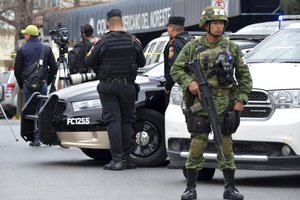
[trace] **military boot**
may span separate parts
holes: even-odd
[[[187,187],[181,196],[181,200],[192,200],[197,199],[197,192],[195,188],[196,188],[196,183],[198,175],[198,172],[196,170],[192,169],[187,169]]]
[[[130,156],[130,152],[128,151],[129,152],[125,151],[127,152],[123,152],[122,162],[124,170],[125,169],[135,169],[136,167],[136,166],[131,160]]]
[[[223,199],[236,200],[243,200],[244,198],[244,196],[240,193],[239,192],[235,187],[234,179],[235,181],[234,175],[235,171],[233,170],[225,170],[223,171],[225,186],[225,190],[223,194]]]
[[[34,134],[34,140],[28,144],[30,145],[28,146],[40,146],[41,144],[39,140],[39,135],[37,131],[35,131]]]
[[[104,167],[105,170],[123,170],[122,157],[122,153],[112,153],[111,151],[112,157],[112,161],[111,159],[110,163],[106,164]]]

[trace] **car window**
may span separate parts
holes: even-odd
[[[156,42],[154,42],[148,47],[150,48],[146,48],[150,50],[146,51],[145,52],[146,64],[144,65],[148,65],[151,64],[151,59],[153,55],[153,50],[156,44]]]
[[[148,64],[150,64],[154,63],[159,62],[160,57],[162,56],[165,45],[167,41],[162,41],[158,42],[153,53],[153,54],[150,59],[150,63]]]
[[[254,48],[259,42],[257,41],[252,41],[248,40],[244,39],[246,40],[231,40],[239,46],[243,54],[244,55]]]
[[[10,77],[10,73],[8,72],[4,72],[0,74],[0,83],[3,84],[9,83],[8,82]]]
[[[148,52],[148,49],[150,45],[149,42],[144,49],[143,52],[145,52],[143,53]]]
[[[10,82],[12,83],[16,83],[17,81],[15,76],[13,72],[11,75],[11,79]]]
[[[275,34],[268,38],[250,52],[246,55],[245,59],[247,63],[259,62],[260,63],[269,63],[296,62],[300,62],[300,38],[299,29],[283,29]]]

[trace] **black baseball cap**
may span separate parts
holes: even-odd
[[[118,9],[114,9],[110,10],[107,14],[107,20],[106,18],[107,22],[110,18],[114,17],[118,17],[122,18],[122,15],[120,10]]]
[[[184,26],[185,20],[185,18],[181,16],[171,16],[170,18],[169,16],[169,21],[167,25],[172,24],[182,26]]]

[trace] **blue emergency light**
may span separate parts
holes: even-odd
[[[280,30],[281,26],[282,21],[287,20],[296,20],[300,19],[300,15],[280,15],[278,18],[279,24],[279,28]]]

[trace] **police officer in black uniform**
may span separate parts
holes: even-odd
[[[90,50],[85,59],[85,64],[92,67],[100,82],[97,87],[103,110],[102,118],[107,124],[107,128],[110,144],[112,158],[111,162],[105,165],[103,169],[110,170],[119,170],[135,168],[134,164],[130,162],[130,151],[133,132],[133,124],[135,121],[135,105],[136,93],[137,93],[134,82],[137,74],[137,68],[145,66],[145,59],[142,47],[138,39],[128,33],[123,31],[123,25],[121,11],[117,9],[113,9],[107,13],[107,27],[109,32],[102,36],[96,44]]]
[[[185,45],[187,43],[192,39],[195,37],[189,34],[189,33],[184,31],[184,26],[185,18],[181,16],[170,16],[169,19],[167,26],[167,31],[170,39],[169,40],[164,50],[164,71],[166,81],[165,83],[166,105],[168,105],[169,99],[169,94],[171,90],[171,89],[175,83],[171,76],[170,75],[170,70],[178,55],[181,50]]]

